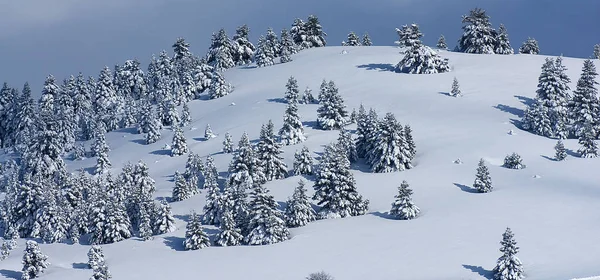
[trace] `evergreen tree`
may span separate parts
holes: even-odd
[[[523,169],[527,166],[522,163],[522,158],[516,153],[512,153],[511,155],[507,155],[504,160],[504,164],[503,166],[510,169]]]
[[[597,45],[594,45],[593,57],[596,59],[600,59],[600,44],[595,44]]]
[[[26,243],[26,247],[22,261],[23,265],[22,274],[21,280],[26,280],[38,278],[50,264],[47,260],[49,258],[42,253],[39,247],[38,243],[32,240],[28,240]]]
[[[258,174],[260,167],[260,165],[256,154],[249,141],[247,133],[244,132],[239,142],[238,147],[229,166],[229,170],[228,185],[234,190],[245,190],[250,188],[254,182],[255,179],[264,179],[262,178],[258,178],[265,174]]]
[[[175,184],[172,193],[172,200],[175,201],[181,201],[192,197],[192,194],[189,189],[184,177],[177,171],[176,171],[174,176]]]
[[[91,269],[95,270],[99,267],[105,262],[104,255],[103,251],[101,246],[97,245],[92,245],[89,250],[87,254],[88,258],[88,267]]]
[[[266,47],[269,48],[269,53],[273,53],[273,58],[275,58],[279,57],[281,50],[280,42],[279,41],[276,34],[275,33],[272,28],[268,28],[266,35],[265,34]]]
[[[273,128],[273,124],[270,119],[266,126],[264,124],[262,127],[259,141],[256,148],[257,156],[267,181],[275,180],[285,178],[287,173],[287,167],[280,155],[283,153],[281,146],[275,139]]]
[[[150,107],[150,114],[148,120],[148,130],[145,138],[146,142],[146,144],[151,144],[157,142],[161,137],[162,122],[157,118],[156,119],[156,115],[152,109]]]
[[[364,158],[366,154],[366,148],[368,129],[367,115],[363,104],[360,104],[356,119],[357,127],[356,131],[357,137],[355,142],[356,150],[357,148],[357,153],[359,157]]]
[[[42,199],[42,206],[36,214],[36,221],[33,229],[32,236],[37,237],[41,237],[44,242],[51,243],[61,242],[67,239],[67,237],[69,226],[67,213],[65,211],[68,206],[63,196],[59,195],[55,186],[51,186],[50,188],[45,190],[44,196]]]
[[[312,94],[312,90],[308,87],[307,87],[304,92],[303,97],[302,99],[304,104],[312,104],[316,102],[316,101],[313,95]]]
[[[180,121],[180,118],[176,107],[176,103],[171,96],[168,96],[159,103],[158,108],[158,117],[160,120],[162,125],[167,126],[177,126]]]
[[[141,63],[136,59],[132,60],[126,60],[120,72],[116,73],[122,83],[122,84],[118,86],[120,92],[121,91],[120,95],[125,96],[129,96],[135,100],[146,99],[148,96],[148,88],[146,76],[144,72],[141,68]]]
[[[210,99],[214,99],[223,97],[231,93],[233,89],[231,85],[232,84],[227,83],[224,78],[222,74],[219,72],[213,72],[209,90],[209,93]]]
[[[400,39],[395,43],[402,47],[411,48],[417,44],[421,44],[420,38],[424,36],[419,30],[418,24],[414,24],[408,25],[403,25],[400,29],[396,27],[396,31]]]
[[[204,207],[203,223],[209,225],[214,225],[219,223],[220,208],[221,208],[220,202],[221,192],[217,181],[218,179],[218,173],[214,164],[213,158],[209,156],[206,162],[206,170],[205,188],[207,189],[206,198],[206,203]]]
[[[100,123],[96,136],[96,140],[92,150],[95,154],[97,158],[95,169],[95,174],[102,174],[109,170],[112,166],[112,165],[108,157],[108,153],[110,150],[108,145],[106,142],[105,136],[104,125]]]
[[[18,98],[17,102],[14,107],[15,108],[13,122],[10,127],[14,130],[11,142],[14,143],[15,150],[22,153],[26,149],[30,139],[35,135],[34,128],[38,118],[35,106],[35,103],[31,95],[31,90],[29,84],[25,83],[21,94]]]
[[[416,145],[412,136],[412,129],[409,125],[405,125],[404,130],[404,135],[407,146],[406,147],[409,153],[409,156],[411,160],[415,158],[416,154]]]
[[[124,115],[122,119],[122,127],[127,128],[132,127],[139,122],[137,118],[138,112],[137,113],[138,108],[135,102],[132,97],[127,97],[125,100],[125,106]]]
[[[324,47],[326,46],[326,41],[325,37],[328,35],[322,30],[318,17],[313,15],[309,15],[307,21],[304,25],[305,32],[306,35],[302,44],[303,48]]]
[[[196,250],[208,247],[210,246],[210,241],[208,237],[201,227],[200,218],[194,211],[190,217],[190,219],[186,227],[186,232],[185,237],[184,246],[186,250]]]
[[[213,33],[212,38],[211,45],[208,52],[207,57],[207,63],[211,66],[217,71],[222,71],[231,68],[235,66],[234,56],[235,52],[233,45],[231,41],[228,37],[226,32],[224,29],[220,29],[217,34]]]
[[[185,154],[188,153],[188,149],[185,136],[181,128],[180,127],[176,127],[174,131],[174,134],[171,147],[171,156],[180,156]]]
[[[450,92],[450,96],[457,97],[461,97],[462,95],[458,81],[455,76],[452,85],[452,90]]]
[[[232,137],[230,133],[228,132],[225,133],[225,138],[223,142],[223,150],[222,148],[223,153],[232,153],[234,150]]]
[[[146,241],[152,239],[153,229],[152,230],[151,219],[151,215],[148,210],[153,210],[155,209],[149,209],[147,210],[146,207],[141,207],[139,228],[139,237],[143,239],[142,240]]]
[[[536,55],[540,52],[537,40],[536,40],[533,38],[528,38],[521,46],[519,49],[519,53],[522,54],[532,54]]]
[[[292,77],[291,75],[286,84],[286,91],[284,95],[285,99],[288,104],[294,103],[298,103],[299,97],[299,91],[297,81],[293,76]]]
[[[295,190],[291,199],[288,198],[287,204],[284,214],[286,225],[289,227],[299,227],[304,226],[309,223],[316,220],[316,214],[312,206],[306,193],[308,191],[305,187],[305,181],[301,179],[298,184]]]
[[[204,138],[207,140],[213,138],[217,137],[216,136],[212,131],[212,129],[210,125],[211,124],[207,124],[206,128],[205,129]]]
[[[400,37],[400,41],[398,42],[401,46],[405,46],[408,48],[403,52],[404,56],[400,62],[395,67],[397,71],[406,73],[417,74],[429,74],[442,73],[450,71],[450,68],[448,64],[448,59],[443,59],[431,48],[422,44],[419,38],[422,37],[417,24],[412,24],[410,28],[405,26],[399,31]]]
[[[316,181],[314,186],[315,192],[313,199],[317,201],[317,204],[321,206],[319,213],[319,218],[342,218],[350,216],[364,215],[368,209],[369,201],[363,199],[356,189],[356,182],[350,170],[350,163],[345,155],[345,151],[341,151],[338,145],[328,145],[325,149],[323,157],[316,175]]]
[[[344,128],[342,128],[339,133],[338,139],[337,140],[337,144],[340,145],[340,146],[343,151],[346,151],[346,155],[351,164],[358,160],[358,157],[355,144],[352,138],[352,136],[350,132]]]
[[[497,35],[495,39],[496,44],[495,45],[494,52],[497,54],[504,54],[508,55],[510,54],[514,54],[514,51],[510,44],[510,43],[507,31],[504,25],[500,23],[499,29]]]
[[[300,50],[306,48],[304,43],[303,43],[306,39],[307,35],[306,30],[306,24],[302,19],[296,18],[290,29],[290,36],[292,39],[296,47]]]
[[[93,274],[90,280],[105,280],[112,279],[112,276],[105,263],[102,264],[102,265],[97,268],[98,269],[93,270]]]
[[[152,107],[149,102],[145,101],[141,104],[139,112],[139,122],[137,132],[140,133],[147,133],[149,132],[149,128],[152,122],[154,121],[152,117]]]
[[[96,113],[99,119],[103,121],[106,126],[107,131],[111,131],[118,128],[118,123],[116,123],[116,117],[119,112],[118,104],[119,100],[113,82],[113,75],[109,67],[105,66],[99,76],[96,84],[96,88],[94,104]]]
[[[250,203],[250,209],[247,229],[248,233],[243,240],[249,245],[268,245],[284,241],[290,238],[290,233],[285,224],[281,212],[277,209],[278,205],[274,198],[264,186],[256,183],[253,187],[252,199]]]
[[[300,151],[296,151],[294,155],[294,165],[293,163],[294,171],[294,175],[312,175],[313,173],[313,159],[310,153],[310,152],[306,146],[304,146]]]
[[[509,227],[503,234],[503,240],[499,243],[503,246],[499,249],[503,254],[498,260],[496,265],[493,270],[494,274],[494,280],[520,280],[524,278],[524,273],[523,266],[520,260],[516,255],[518,253],[519,247],[517,247],[517,243],[514,239],[514,235]]]
[[[255,57],[254,59],[257,67],[262,67],[274,65],[275,52],[273,52],[274,48],[270,44],[268,40],[263,36],[261,35],[258,40],[257,49],[255,53]]]
[[[155,216],[153,220],[153,234],[161,234],[168,233],[172,232],[176,230],[175,219],[172,214],[171,207],[166,201],[162,200],[157,206],[155,212]]]
[[[372,46],[372,42],[368,34],[369,33],[365,33],[363,36],[362,41],[362,45],[365,46]]]
[[[443,50],[448,50],[448,48],[444,35],[440,35],[440,36],[436,45],[437,48]]]
[[[578,141],[581,146],[578,152],[582,158],[593,158],[598,157],[599,153],[598,152],[598,146],[595,140],[595,136],[596,132],[589,123],[585,128]]]
[[[350,32],[347,37],[347,40],[342,42],[342,46],[361,46],[360,37],[353,32]]]
[[[338,89],[333,81],[330,81],[324,88],[322,91],[322,96],[319,96],[319,103],[322,105],[317,109],[318,115],[317,121],[320,127],[325,130],[340,129],[345,125],[348,114],[342,98],[339,93]]]
[[[367,159],[371,166],[371,171],[379,173],[401,171],[412,168],[411,161],[411,154],[408,148],[402,127],[397,121],[395,117],[392,113],[387,113],[380,125],[379,132],[374,140],[373,149],[369,149],[367,153]]]
[[[459,39],[457,48],[459,52],[481,54],[493,54],[496,43],[496,36],[497,32],[493,29],[489,21],[489,17],[484,9],[476,8],[471,10],[468,16],[463,16],[462,22],[463,24],[463,33],[460,39]]]
[[[243,65],[251,63],[256,49],[254,45],[250,41],[248,38],[249,32],[250,31],[247,25],[243,24],[245,25],[239,26],[236,30],[236,34],[232,37],[233,41],[234,53],[233,59],[236,65]]]
[[[556,153],[555,154],[555,158],[557,161],[561,161],[565,159],[566,159],[567,155],[563,142],[559,139],[557,142],[557,143],[554,148]]]
[[[571,130],[573,135],[577,137],[581,136],[584,129],[587,124],[590,124],[595,131],[593,139],[597,135],[600,124],[600,102],[598,99],[598,91],[595,85],[599,83],[595,81],[597,74],[594,63],[589,59],[584,61],[582,73],[577,83],[576,88],[573,93],[573,97],[569,105],[570,117],[572,124]]]
[[[283,28],[281,32],[280,37],[280,51],[279,55],[281,64],[282,63],[286,63],[292,61],[291,56],[291,55],[296,53],[297,51],[291,38],[287,30],[288,29]]]
[[[181,121],[180,125],[183,127],[188,126],[191,122],[192,121],[190,113],[190,109],[187,102],[183,104],[182,112]]]
[[[305,141],[306,139],[304,132],[303,125],[298,114],[297,102],[293,102],[288,104],[284,116],[283,125],[279,132],[280,141],[285,145],[294,145]]]
[[[479,192],[484,193],[491,192],[493,189],[492,183],[488,168],[485,165],[484,159],[480,159],[477,170],[476,178],[474,182],[473,187],[479,191]]]
[[[39,112],[42,118],[54,118],[56,110],[55,109],[55,105],[61,90],[56,83],[54,76],[50,75],[45,80],[41,96],[38,103],[39,105]]]
[[[357,112],[355,108],[353,108],[351,114],[350,112],[350,117],[349,122],[354,124],[355,122],[356,124],[357,118]]]
[[[408,220],[413,219],[417,217],[420,211],[419,207],[414,204],[411,198],[413,191],[409,188],[409,184],[404,180],[398,188],[398,195],[395,196],[395,200],[392,204],[392,208],[389,213],[397,219],[404,220]]]
[[[225,204],[222,211],[220,226],[220,231],[216,238],[215,243],[220,246],[224,247],[231,246],[236,246],[241,244],[243,240],[243,236],[240,229],[236,225],[233,213],[231,208]]]
[[[95,245],[102,244],[106,244],[118,242],[127,239],[131,237],[131,224],[127,212],[123,203],[109,198],[109,194],[105,191],[111,186],[107,186],[107,187],[98,191],[91,201],[93,201],[90,214],[91,230],[90,242]],[[111,183],[107,181],[102,184]]]

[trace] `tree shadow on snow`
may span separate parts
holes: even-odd
[[[557,159],[553,158],[543,155],[539,155],[543,158],[551,161],[557,161],[555,160]]]
[[[480,193],[477,190],[471,187],[461,184],[457,183],[453,183],[456,187],[460,188],[462,191],[470,193]]]
[[[89,265],[86,263],[73,263],[72,265],[73,269],[89,269]]]
[[[567,154],[568,155],[574,157],[580,157],[579,153],[577,151],[570,149],[565,149],[565,151]]]
[[[171,151],[169,150],[163,149],[159,149],[161,150],[156,150],[151,152],[151,154],[156,155],[169,155],[169,156],[171,155]]]
[[[447,96],[451,96],[450,93],[446,92],[439,92],[437,93],[443,95]]]
[[[504,112],[506,112],[512,114],[521,118],[524,116],[524,110],[514,107],[502,104],[497,104],[499,105],[493,106],[493,107]]]
[[[190,219],[190,215],[189,214],[183,215],[179,215],[177,214],[172,216],[175,218],[181,220],[187,223]]]
[[[378,211],[377,212],[373,212],[369,213],[371,215],[382,218],[390,220],[395,220],[392,215],[391,216],[388,212],[384,212]]]
[[[116,132],[126,133],[133,134],[139,134],[138,131],[138,129],[134,127],[128,127],[130,128],[125,128],[116,130]]]
[[[96,170],[95,166],[91,166],[93,167],[89,167],[83,168],[83,171],[91,175],[95,175],[95,170]]]
[[[266,100],[269,102],[278,103],[282,103],[287,104],[287,100],[283,98],[271,98]]]
[[[518,100],[522,102],[521,103],[527,106],[529,106],[533,105],[534,101],[534,99],[527,97],[518,95],[514,95],[515,98],[520,99]]]
[[[463,264],[463,266],[464,268],[476,273],[483,277],[484,277],[487,279],[493,279],[493,271],[491,270],[487,270],[480,266],[467,265]]]
[[[394,65],[393,64],[385,63],[371,63],[369,64],[357,65],[356,67],[361,69],[372,70],[377,70],[381,72],[388,71],[395,72],[396,70]]]
[[[135,139],[128,141],[130,142],[142,145],[146,145],[146,139]]]
[[[185,247],[184,244],[185,238],[172,236],[162,238],[164,239],[163,243],[172,249],[176,251],[185,251]]]
[[[320,130],[320,129],[319,125],[317,121],[306,121],[302,122],[302,123],[304,127],[308,127],[316,130]]]
[[[1,275],[7,278],[14,279],[21,279],[22,272],[18,271],[8,270],[4,269],[0,269],[0,275]]]
[[[359,159],[358,161],[351,163],[351,164],[350,168],[353,170],[359,171],[363,173],[372,173],[371,169],[368,164],[365,163],[363,159]]]

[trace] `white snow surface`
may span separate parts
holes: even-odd
[[[282,124],[286,104],[270,101],[283,98],[286,81],[293,74],[301,88],[310,87],[317,92],[322,79],[334,80],[350,111],[363,103],[366,108],[374,107],[382,118],[386,112],[393,112],[401,123],[411,125],[418,152],[412,169],[401,172],[381,174],[370,173],[365,165],[353,165],[358,190],[370,203],[369,214],[357,217],[317,221],[300,228],[291,229],[292,240],[268,246],[211,247],[195,251],[182,251],[186,220],[192,210],[201,212],[205,202],[205,191],[189,200],[172,203],[178,230],[145,242],[135,238],[103,247],[108,267],[115,279],[260,279],[264,280],[303,279],[310,273],[324,270],[338,280],[457,279],[488,279],[498,257],[502,234],[506,227],[511,227],[520,248],[518,256],[523,262],[527,279],[567,279],[600,275],[600,202],[600,188],[596,171],[600,166],[600,158],[584,159],[571,156],[565,161],[552,161],[556,141],[521,131],[509,137],[506,132],[517,129],[512,121],[520,119],[526,98],[534,98],[539,72],[546,56],[538,55],[475,55],[440,51],[441,56],[449,59],[453,70],[449,73],[425,75],[403,74],[388,71],[402,58],[396,47],[328,47],[306,50],[294,56],[292,62],[261,68],[242,67],[229,70],[224,75],[236,88],[230,95],[214,100],[197,100],[189,103],[194,127],[205,127],[209,122],[221,141],[202,141],[204,130],[185,130],[189,150],[202,156],[213,155],[222,179],[233,155],[220,153],[224,132],[231,133],[236,144],[245,130],[252,141],[258,138],[261,125],[272,119],[277,130]],[[170,197],[174,183],[168,179],[176,170],[183,170],[187,157],[171,157],[162,146],[172,138],[172,130],[163,130],[162,140],[150,145],[141,144],[143,136],[126,129],[106,134],[115,175],[126,162],[146,161],[157,184],[156,197]],[[39,279],[54,280],[89,279],[92,270],[82,268],[90,245],[39,244],[51,264]],[[323,145],[336,140],[339,132],[314,129],[318,105],[299,105],[299,114],[304,122],[307,141],[297,145],[283,147],[285,160],[291,170],[294,152],[306,144],[312,152],[322,152]],[[386,219],[401,180],[407,180],[414,191],[413,200],[422,211],[418,218],[407,221]],[[494,187],[493,192],[484,194],[473,193],[470,189],[480,157],[488,164]],[[19,278],[24,241],[20,240],[18,247],[7,260],[0,262],[0,279]],[[300,177],[290,177],[266,184],[278,202],[284,202],[293,192]],[[514,151],[520,154],[529,167],[522,170],[512,170],[501,167],[503,158]],[[575,87],[584,60],[565,58],[564,62]],[[70,170],[94,167],[95,158],[67,162]],[[462,99],[448,97],[454,76],[461,80]],[[566,149],[577,151],[577,140],[565,140]],[[205,225],[206,231],[213,240],[218,228]],[[312,182],[307,182],[308,195],[312,195]],[[345,49],[352,50],[345,55],[338,55]],[[453,164],[458,157],[464,164]]]

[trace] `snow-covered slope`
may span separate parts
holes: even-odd
[[[534,96],[540,69],[545,57],[533,55],[476,55],[442,52],[442,56],[449,58],[453,69],[450,73],[427,75],[400,74],[388,71],[401,57],[395,47],[329,47],[307,50],[295,55],[290,63],[263,68],[243,67],[227,71],[224,76],[236,87],[232,94],[216,100],[198,100],[191,103],[193,123],[185,132],[190,150],[204,156],[212,154],[223,177],[232,155],[220,153],[225,132],[230,132],[236,142],[245,130],[253,140],[257,138],[261,124],[273,118],[276,128],[281,126],[285,104],[281,103],[287,80],[291,74],[298,80],[301,90],[308,86],[316,93],[323,78],[335,81],[349,109],[362,104],[377,110],[381,116],[392,111],[401,123],[411,124],[418,151],[414,169],[397,173],[375,174],[368,172],[366,166],[354,165],[354,172],[360,193],[371,202],[369,215],[335,220],[321,220],[291,231],[292,240],[268,246],[212,247],[195,251],[183,251],[184,224],[191,210],[201,211],[204,204],[204,193],[185,201],[172,203],[180,229],[145,242],[135,238],[103,247],[108,265],[115,279],[302,279],[311,272],[325,270],[339,280],[446,279],[486,279],[500,254],[499,242],[506,227],[511,227],[515,235],[528,279],[566,279],[599,275],[600,250],[599,235],[600,192],[595,171],[600,167],[600,159],[583,159],[571,156],[564,162],[553,162],[555,140],[540,137],[517,129],[513,123],[523,114],[524,104]],[[172,132],[163,130],[163,140],[151,145],[143,145],[143,137],[131,129],[107,134],[115,175],[126,162],[146,161],[157,184],[157,197],[169,197],[174,184],[171,177],[176,170],[183,171],[186,157],[172,157],[161,147],[171,142]],[[84,279],[91,276],[90,269],[83,269],[89,245],[40,244],[52,265],[43,275],[43,279]],[[401,180],[407,180],[414,191],[413,199],[422,210],[421,217],[409,221],[389,220],[386,215]],[[321,152],[324,145],[337,138],[338,132],[314,129],[318,105],[300,105],[300,114],[306,126],[307,146],[314,152]],[[495,189],[492,193],[480,194],[470,192],[479,158],[487,160]],[[0,263],[0,278],[20,278],[22,251],[25,245],[21,242],[10,258]],[[279,203],[291,195],[300,177],[292,177],[266,184]],[[527,169],[511,170],[501,167],[504,156],[517,151],[523,158]],[[564,58],[571,80],[577,81],[583,60]],[[458,99],[447,96],[454,77],[458,78],[464,96]],[[69,162],[70,169],[93,167],[94,158],[78,162]],[[284,147],[286,161],[291,168],[294,150],[301,149],[301,145]],[[203,137],[205,124],[210,124],[218,137],[207,141]],[[570,150],[578,150],[577,140],[567,140],[564,145]],[[207,233],[214,235],[218,230],[206,226]],[[453,164],[458,157],[464,164]]]

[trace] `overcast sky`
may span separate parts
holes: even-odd
[[[165,49],[171,51],[171,46],[177,37],[184,37],[191,45],[192,52],[203,56],[209,45],[212,32],[225,27],[230,36],[238,25],[249,24],[253,43],[270,26],[278,33],[281,28],[289,28],[295,17],[306,19],[309,14],[317,14],[328,36],[328,45],[340,45],[349,31],[370,34],[375,45],[392,45],[397,38],[395,27],[414,22],[419,24],[426,44],[434,45],[440,34],[444,34],[450,47],[454,46],[461,33],[461,16],[476,6],[486,9],[495,28],[502,22],[507,27],[512,45],[516,50],[528,36],[538,39],[542,54],[571,56],[585,58],[592,54],[593,45],[600,42],[600,1],[586,0],[559,1],[555,0],[380,0],[361,1],[341,0],[217,0],[211,1],[195,0],[22,0],[14,1],[4,0],[1,5],[0,28],[0,80],[20,88],[25,81],[29,81],[35,94],[39,92],[46,76],[52,74],[61,80],[71,74],[97,75],[104,65],[111,67],[128,59],[137,58],[144,63],[144,70],[151,55]]]

